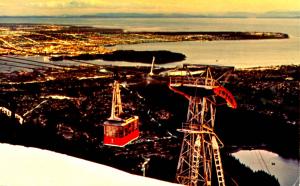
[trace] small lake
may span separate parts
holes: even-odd
[[[300,166],[299,161],[290,159],[285,159],[279,156],[278,154],[274,153],[264,150],[241,150],[237,152],[232,154],[234,157],[240,160],[240,162],[251,168],[251,169],[255,171],[262,170],[269,174],[274,175],[282,186],[298,186],[299,184],[300,170]]]

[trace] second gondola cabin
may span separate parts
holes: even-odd
[[[139,131],[138,124],[139,120],[138,116],[126,116],[123,114],[122,107],[120,91],[119,85],[118,81],[115,81],[113,87],[112,103],[111,114],[110,118],[108,118],[108,120],[104,122],[103,127],[104,125],[104,137],[103,144],[106,145],[112,146],[123,147],[133,141],[139,137]]]

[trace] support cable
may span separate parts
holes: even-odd
[[[53,67],[49,67],[44,65],[33,64],[25,62],[14,61],[12,60],[4,59],[0,59],[0,61],[12,63],[17,63],[27,65],[38,67],[47,68],[51,68]]]
[[[265,167],[268,173],[271,175],[270,171],[267,165],[260,152],[259,150],[258,152]]]
[[[29,59],[21,58],[10,56],[5,55],[6,58],[8,58],[20,60],[23,61],[21,60],[25,61],[37,63],[47,65],[49,65],[61,68],[67,67],[69,66],[54,64],[50,64],[43,62],[35,60]]]
[[[19,65],[9,64],[5,63],[1,64],[3,63],[0,63],[0,66],[7,66],[11,67],[24,68],[34,70],[37,68],[31,67],[27,67]]]

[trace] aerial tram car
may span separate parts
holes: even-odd
[[[139,126],[138,128],[139,117],[137,116],[127,116],[123,113],[122,108],[121,96],[120,91],[120,85],[118,81],[114,81],[113,88],[112,103],[111,112],[111,116],[105,121],[103,125],[104,127],[104,137],[103,144],[106,145],[110,146],[123,147],[135,140],[139,137]]]

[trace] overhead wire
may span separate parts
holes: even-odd
[[[261,169],[264,169],[264,167],[259,156],[257,151],[254,151],[255,156],[258,162]]]
[[[0,67],[2,65],[3,66],[7,66],[21,68],[32,69],[33,70],[37,68],[31,67],[27,67],[19,65],[9,64],[5,63],[1,64],[3,63],[0,63]]]
[[[65,65],[53,64],[51,64],[35,60],[23,58],[21,58],[10,56],[5,55],[4,57],[6,58],[17,59],[15,60],[25,61],[37,63],[45,65],[49,65],[62,68],[63,66],[63,68],[65,67],[69,67]]]
[[[263,157],[262,156],[260,151],[258,151],[258,152],[265,167],[268,173],[271,174],[269,169]]]
[[[14,63],[27,65],[32,66],[46,68],[52,68],[44,65],[33,64],[25,62],[16,61],[5,59],[1,59],[0,57],[0,62],[5,62]]]
[[[67,59],[74,62],[86,64],[94,66],[102,66],[97,64],[96,64],[83,61],[79,60],[71,59]]]
[[[260,151],[258,150],[259,151],[255,151],[255,154],[260,165],[262,169],[266,170],[268,174],[272,175],[271,174],[271,173],[267,165],[267,164],[264,159]]]

